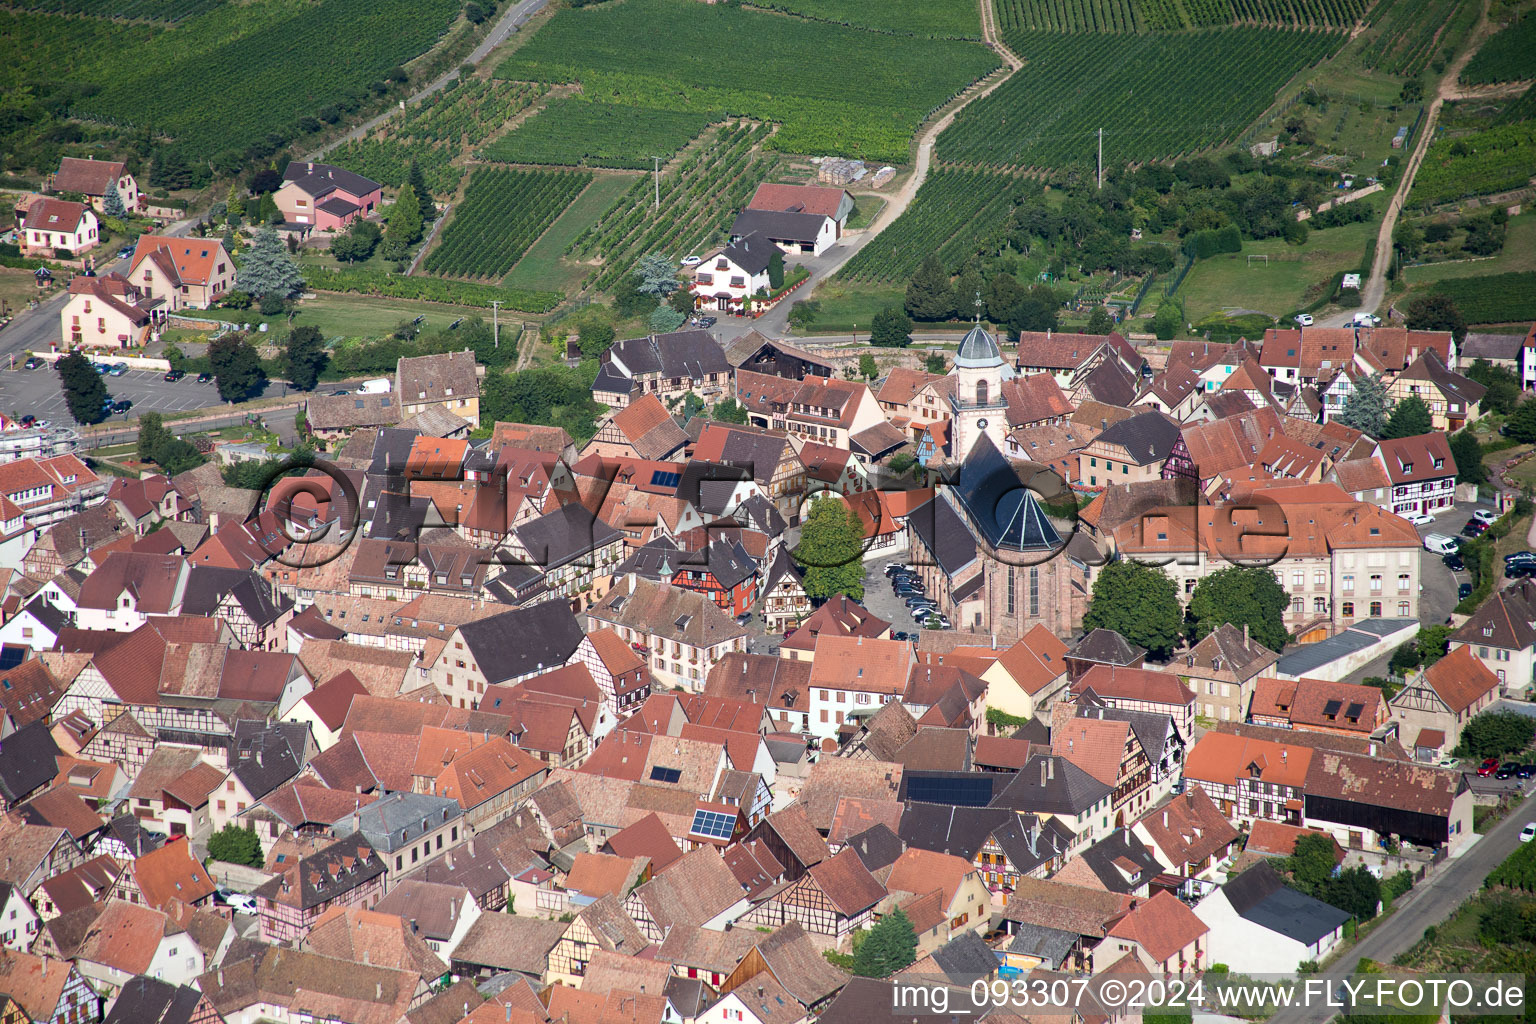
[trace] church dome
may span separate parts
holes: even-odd
[[[995,338],[978,324],[966,334],[959,347],[954,363],[955,367],[978,368],[1001,366],[1004,361]]]

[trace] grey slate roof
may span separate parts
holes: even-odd
[[[623,534],[576,502],[570,502],[515,529],[516,538],[528,552],[529,561],[546,573],[590,554],[597,549],[622,539]]]
[[[873,872],[893,864],[905,850],[906,845],[896,833],[883,823],[878,823],[850,838],[845,846],[854,848],[856,854],[867,870]]]
[[[585,636],[564,599],[554,599],[461,625],[458,632],[489,683],[494,684],[549,668],[563,666],[580,645]]]
[[[728,373],[730,368],[722,348],[707,330],[685,330],[617,341],[605,354],[604,363],[618,362],[632,376],[656,373],[665,378],[691,378],[697,380],[710,373]]]
[[[1123,829],[1117,830],[1079,854],[1107,891],[1125,894],[1131,893],[1161,871],[1160,864],[1144,844],[1132,834]],[[1113,863],[1121,858],[1137,865],[1138,871],[1134,873],[1134,881],[1128,881]]]
[[[1022,551],[1045,551],[1061,545],[1061,538],[1042,510],[1033,492],[1026,488],[1008,461],[988,435],[982,433],[961,465],[955,492],[972,521],[991,547]]]
[[[1013,921],[1014,936],[1004,951],[1021,953],[1042,958],[1048,967],[1059,968],[1081,939],[1076,933],[1020,921]]]
[[[1146,655],[1146,650],[1130,643],[1120,633],[1104,628],[1097,628],[1085,635],[1069,652],[1068,657],[1092,662],[1120,667],[1130,667]]]
[[[1329,934],[1350,918],[1348,913],[1286,886],[1267,861],[1261,860],[1222,887],[1222,891],[1235,911],[1243,918],[1295,941],[1310,945]]]
[[[1100,782],[1062,756],[1041,754],[1033,757],[992,802],[992,806],[1042,813],[1075,815],[1095,805],[1111,792],[1111,787]]]
[[[229,756],[232,771],[255,800],[260,800],[279,786],[296,776],[304,764],[305,749],[309,734],[308,725],[294,722],[268,722],[243,719],[235,723]]]
[[[951,577],[974,563],[977,557],[977,545],[964,518],[952,505],[947,495],[939,494],[910,513],[907,524],[941,570]]]
[[[362,196],[380,188],[379,184],[359,174],[334,165],[296,161],[291,161],[284,170],[284,182],[295,181],[312,194],[324,194],[313,190],[337,186],[343,188],[353,195]]]
[[[160,980],[140,975],[127,980],[103,1024],[190,1024],[203,994],[198,989],[187,986],[173,986]]]
[[[182,614],[212,616],[226,595],[232,595],[242,609],[258,626],[267,627],[277,622],[279,618],[293,608],[294,601],[285,595],[279,594],[259,575],[251,571],[207,565],[194,565],[189,572],[183,596]]]
[[[397,792],[360,808],[334,823],[335,833],[341,837],[360,831],[375,849],[389,853],[409,846],[425,835],[447,823],[462,816],[462,810],[456,800],[424,794]]]
[[[738,214],[733,223],[730,233],[733,238],[741,238],[755,233],[771,241],[814,242],[827,219],[826,215],[780,211],[747,209]]]
[[[989,977],[997,971],[1000,962],[998,957],[976,930],[966,930],[931,953],[932,959],[949,981],[957,983],[969,983],[980,977]]]
[[[1140,466],[1167,459],[1181,436],[1180,427],[1166,416],[1154,410],[1131,417],[1112,425],[1095,439],[1106,444],[1118,444],[1124,446],[1131,458]]]
[[[60,752],[47,726],[41,719],[21,728],[0,742],[0,795],[9,803],[13,803],[35,790],[48,784],[58,773],[57,757]]]
[[[1469,365],[1471,361],[1481,358],[1492,360],[1517,360],[1525,339],[1523,335],[1479,332],[1467,332],[1459,348],[1458,357]]]

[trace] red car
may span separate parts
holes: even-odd
[[[1488,758],[1477,768],[1477,775],[1480,777],[1487,777],[1493,774],[1498,768],[1500,763],[1497,758]]]

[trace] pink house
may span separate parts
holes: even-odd
[[[86,204],[41,196],[30,196],[15,208],[18,241],[23,255],[61,256],[71,258],[81,255],[98,244],[99,238],[97,217]]]
[[[284,173],[285,184],[272,196],[287,223],[311,226],[323,230],[337,230],[345,227],[358,217],[364,217],[379,207],[383,198],[380,184],[342,168],[320,163],[294,161],[289,164]]]

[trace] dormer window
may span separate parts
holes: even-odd
[[[1438,457],[1434,459],[1434,468],[1438,470],[1443,468],[1444,463],[1442,459]]]

